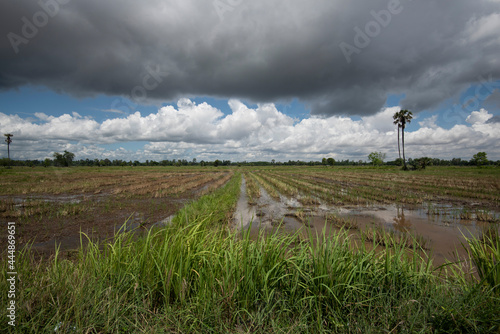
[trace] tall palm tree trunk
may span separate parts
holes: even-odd
[[[401,159],[401,155],[400,142],[400,125],[398,125],[398,147],[399,159]]]
[[[8,159],[10,162],[10,144],[12,141],[11,137],[13,137],[13,135],[11,134],[4,134],[5,138],[6,136],[5,142],[7,143],[8,147]]]
[[[393,124],[397,124],[398,126],[398,146],[399,156],[401,160],[400,148],[399,135],[399,129],[401,128],[402,143],[403,149],[403,161],[404,167],[402,169],[407,170],[405,154],[404,145],[404,131],[406,124],[406,123],[410,123],[413,117],[413,116],[412,112],[405,109],[406,110],[401,110],[393,115],[393,120],[394,120]]]
[[[403,156],[404,170],[406,170],[407,169],[405,156],[404,143],[404,125],[403,123],[402,130],[402,144]]]

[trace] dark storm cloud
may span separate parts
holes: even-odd
[[[485,102],[486,106],[493,109],[500,110],[500,89],[495,89],[492,94],[487,98]]]
[[[492,117],[485,123],[487,124],[491,124],[500,123],[500,116],[497,115]]]
[[[500,8],[498,0],[471,0],[442,1],[380,0],[367,2],[278,0],[274,1],[252,0],[177,1],[59,0],[21,1],[1,1],[0,42],[0,89],[7,90],[27,84],[41,85],[81,97],[95,94],[122,95],[136,99],[175,100],[183,96],[208,96],[244,98],[258,103],[297,97],[311,106],[313,114],[348,114],[367,115],[376,113],[384,104],[388,94],[407,94],[402,106],[418,111],[434,108],[447,99],[458,98],[460,92],[480,80],[481,76],[500,80],[500,70],[497,56],[500,52],[500,42],[497,31]]]

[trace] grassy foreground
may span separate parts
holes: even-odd
[[[141,332],[146,333],[279,333],[360,332],[394,333],[406,332],[497,333],[500,328],[500,299],[498,284],[498,239],[487,246],[477,240],[472,240],[474,260],[482,259],[483,280],[479,282],[464,275],[459,264],[447,266],[448,275],[444,276],[433,270],[431,263],[423,261],[417,252],[410,253],[403,247],[396,247],[379,252],[363,249],[352,251],[346,233],[339,233],[336,237],[310,236],[320,241],[303,240],[297,236],[269,235],[250,241],[249,235],[232,232],[227,226],[228,216],[238,198],[241,177],[238,173],[226,186],[185,207],[176,217],[172,225],[159,230],[151,230],[145,237],[136,238],[125,233],[108,245],[91,244],[80,251],[77,261],[59,260],[57,256],[46,262],[35,262],[27,249],[18,255],[16,265],[18,274],[16,328],[9,326],[6,319],[7,291],[6,261],[2,262],[2,274],[0,285],[2,306],[0,332],[103,333]]]

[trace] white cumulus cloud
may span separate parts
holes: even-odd
[[[76,113],[66,114],[56,117],[35,112],[36,119],[26,119],[19,116],[0,113],[0,131],[14,134],[11,150],[13,159],[42,159],[52,156],[53,152],[67,150],[75,153],[77,159],[110,159],[135,160],[192,159],[203,160],[226,159],[234,161],[271,160],[283,161],[294,160],[318,160],[326,156],[338,159],[365,160],[370,152],[379,151],[387,154],[387,159],[395,159],[397,155],[397,129],[393,123],[392,115],[401,107],[384,108],[374,115],[356,119],[344,116],[319,117],[314,116],[300,120],[291,117],[278,110],[274,104],[258,104],[254,109],[237,100],[229,100],[231,113],[226,115],[218,109],[206,103],[197,104],[185,98],[178,101],[177,106],[162,107],[157,112],[146,115],[137,112],[126,117],[108,119],[100,123],[88,117],[83,117]],[[418,122],[420,127],[413,131],[405,131],[406,157],[428,156],[441,158],[470,157],[479,151],[487,151],[489,159],[499,159],[500,123],[487,121],[494,116],[484,109],[472,112],[467,118],[468,125],[456,125],[450,129],[441,128],[437,123],[437,114]],[[134,149],[128,148],[128,142],[141,142],[145,145]]]
[[[493,117],[494,116],[490,114],[484,109],[479,110],[481,111],[474,111],[466,118],[466,122],[467,122],[474,125],[475,124],[482,124],[486,123],[489,119]]]

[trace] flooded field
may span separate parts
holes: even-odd
[[[21,246],[31,243],[34,251],[42,255],[51,255],[57,244],[62,251],[77,249],[82,242],[87,243],[86,237],[81,238],[80,232],[85,233],[91,240],[102,240],[113,237],[117,233],[134,230],[144,230],[154,225],[162,224],[188,202],[225,184],[232,176],[232,171],[222,170],[137,168],[69,168],[27,169],[3,170],[0,181],[0,221],[16,221],[18,242]]]
[[[500,193],[500,180],[496,178],[469,180],[456,175],[450,178],[413,174],[407,179],[393,174],[386,175],[380,172],[339,170],[332,169],[307,171],[294,171],[290,168],[247,171],[241,187],[241,195],[234,217],[235,225],[242,230],[250,228],[254,239],[260,231],[270,232],[278,229],[286,233],[298,232],[305,237],[310,233],[321,233],[324,228],[332,233],[341,229],[349,229],[353,243],[365,241],[367,245],[382,241],[382,230],[397,239],[409,239],[408,247],[418,246],[432,256],[435,265],[440,265],[448,261],[455,261],[466,256],[465,239],[474,236],[480,239],[484,233],[493,233],[498,236],[500,213],[498,205]]]
[[[15,221],[18,226],[18,241],[21,246],[31,242],[34,250],[42,254],[52,254],[56,244],[64,251],[80,247],[82,231],[92,240],[104,240],[122,232],[147,230],[151,227],[164,225],[187,203],[222,186],[238,171],[243,173],[240,198],[232,216],[235,229],[244,230],[251,226],[253,235],[257,236],[260,230],[273,231],[277,229],[286,233],[300,232],[305,238],[308,233],[319,233],[325,228],[333,233],[341,228],[348,229],[353,242],[381,242],[381,231],[388,232],[397,239],[407,236],[422,248],[431,254],[436,265],[466,254],[462,245],[466,237],[475,236],[480,238],[483,233],[498,233],[500,193],[500,182],[496,169],[491,171],[466,168],[444,171],[438,168],[433,171],[405,173],[395,169],[390,170],[367,168],[249,168],[227,169],[205,168],[52,168],[3,170],[0,181],[0,220]]]

